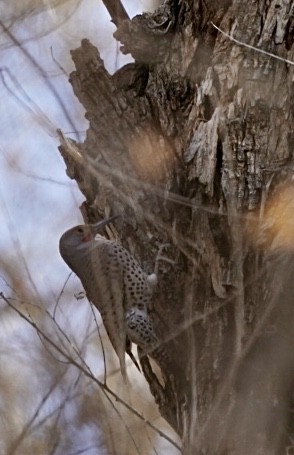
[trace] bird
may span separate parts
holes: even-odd
[[[81,281],[88,299],[99,311],[108,336],[119,359],[122,375],[126,379],[125,351],[127,352],[137,367],[140,369],[131,349],[133,342],[144,351],[148,352],[158,342],[149,313],[152,296],[154,277],[146,274],[138,262],[129,251],[116,241],[110,240],[100,234],[100,231],[118,216],[114,216],[94,224],[77,225],[66,231],[60,238],[59,247],[61,256],[65,262]]]

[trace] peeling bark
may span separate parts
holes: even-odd
[[[294,61],[293,30],[293,4],[290,0],[205,2],[168,0],[155,12],[119,21],[115,36],[122,44],[122,52],[131,54],[135,60],[112,76],[107,72],[96,48],[86,39],[72,54],[76,69],[69,78],[75,93],[86,110],[89,126],[85,143],[73,145],[78,152],[74,155],[65,141],[60,148],[69,176],[76,180],[86,199],[83,208],[84,219],[91,222],[109,212],[124,215],[117,225],[120,240],[137,257],[147,270],[151,270],[160,244],[170,243],[165,253],[174,263],[160,263],[159,284],[151,311],[162,340],[173,362],[160,365],[166,383],[162,386],[152,371],[148,358],[143,361],[144,373],[164,417],[182,437],[184,454],[271,454],[284,453],[293,431],[290,409],[294,360],[292,350],[294,316],[291,301],[293,293],[293,220],[291,188],[293,176],[294,116],[293,66],[236,44],[214,29],[210,21],[240,41]]]

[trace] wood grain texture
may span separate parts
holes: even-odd
[[[284,221],[292,216],[287,202],[280,216],[270,209],[279,205],[284,189],[292,185],[293,168],[294,124],[293,66],[235,44],[213,28],[211,22],[241,41],[293,61],[293,5],[291,1],[231,1],[213,2],[168,0],[155,13],[145,13],[119,25],[114,35],[122,44],[122,51],[133,56],[135,62],[111,76],[106,70],[96,48],[86,40],[72,54],[76,69],[69,78],[75,93],[85,109],[89,125],[85,142],[77,146],[84,160],[82,166],[61,146],[70,177],[75,178],[87,200],[83,208],[86,221],[91,221],[107,212],[124,215],[117,227],[122,243],[140,258],[147,272],[151,271],[160,243],[170,243],[165,255],[175,263],[160,263],[159,284],[154,301],[154,317],[163,340],[174,359],[174,369],[162,365],[165,385],[159,386],[147,364],[144,372],[162,414],[183,438],[183,453],[215,454],[282,453],[289,441],[291,386],[292,353],[285,348],[283,336],[292,341],[291,322],[294,316],[290,303],[291,275],[284,263],[291,264],[291,252],[280,240],[278,249],[273,246],[276,237],[281,238],[282,223],[277,223],[275,217],[281,216]],[[273,415],[274,403],[279,403],[280,431],[275,433]],[[263,335],[269,325],[277,328],[276,335]],[[272,380],[276,364],[282,380]],[[279,317],[278,306],[287,317]],[[272,360],[266,362],[262,353]]]

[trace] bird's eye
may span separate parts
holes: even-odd
[[[76,230],[80,233],[83,233],[83,229],[81,227]]]

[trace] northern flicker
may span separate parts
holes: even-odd
[[[126,351],[136,364],[135,360],[131,352],[131,343],[133,342],[147,352],[157,341],[153,328],[152,322],[148,314],[148,309],[152,296],[152,283],[137,261],[126,249],[116,242],[107,239],[98,233],[101,229],[112,221],[116,216],[92,225],[81,225],[74,227],[67,231],[61,236],[59,247],[62,258],[80,279],[85,290],[88,298],[100,312],[104,325],[110,340],[119,358],[122,374],[126,378],[125,353]]]

